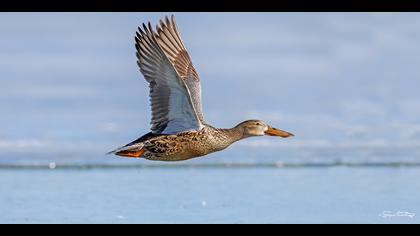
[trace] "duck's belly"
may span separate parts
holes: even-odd
[[[187,146],[177,149],[173,150],[169,150],[169,149],[158,151],[160,150],[146,150],[143,156],[147,159],[149,160],[166,161],[181,161],[190,159],[207,155],[208,154],[219,150],[212,149],[208,148],[200,148],[188,145],[185,145]]]
[[[186,152],[181,152],[169,154],[163,154],[149,153],[149,156],[147,152],[146,152],[143,157],[149,160],[160,161],[181,161],[190,159],[206,155],[207,154],[196,154],[191,152],[185,151]]]
[[[214,142],[214,140],[209,138],[190,138],[186,139],[182,136],[165,136],[167,137],[155,141],[151,143],[145,144],[145,152],[143,157],[150,160],[165,161],[181,161],[203,156],[213,152],[219,151],[225,148],[226,145],[220,146],[218,142]]]

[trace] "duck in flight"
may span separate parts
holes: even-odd
[[[205,122],[202,112],[201,103],[201,91],[200,80],[178,31],[173,14],[169,20],[168,16],[156,26],[156,32],[152,28],[149,21],[148,26],[144,25],[142,30],[139,26],[135,39],[137,63],[144,77],[149,84],[152,119],[151,120],[151,132],[128,144],[109,153],[125,157],[164,161],[180,161],[202,156],[225,149],[236,141],[250,137],[267,135],[285,138],[293,136],[291,133],[277,129],[260,120],[247,120],[230,129],[222,129],[213,127]]]

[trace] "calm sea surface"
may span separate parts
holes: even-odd
[[[137,160],[121,166],[104,164],[65,165],[50,163],[46,166],[40,165],[1,165],[0,174],[0,223],[420,223],[420,216],[414,215],[420,213],[420,168],[415,164],[369,164],[365,165],[325,164],[304,164],[292,165],[275,163],[249,164],[217,164],[188,162],[181,164],[162,165],[141,160]]]

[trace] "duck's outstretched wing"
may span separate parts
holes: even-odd
[[[168,17],[165,17],[165,21],[160,20],[160,24],[156,26],[156,30],[158,35],[157,40],[160,46],[167,57],[174,67],[178,74],[184,82],[188,88],[190,92],[192,101],[196,112],[201,122],[204,123],[204,118],[202,113],[201,96],[201,86],[199,77],[192,63],[192,61],[182,40],[178,31],[175,20],[173,14],[170,21]]]
[[[203,126],[194,106],[188,86],[186,84],[175,68],[172,62],[163,50],[158,34],[153,31],[149,22],[148,27],[143,23],[143,29],[138,28],[135,39],[137,52],[138,63],[141,72],[149,83],[150,91],[150,98],[152,114],[151,127],[152,132],[156,134],[172,134],[189,130],[200,130]]]

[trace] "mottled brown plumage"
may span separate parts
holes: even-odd
[[[173,161],[187,160],[192,158],[206,155],[210,153],[222,150],[226,148],[234,142],[242,138],[242,133],[238,130],[217,129],[210,126],[206,126],[199,131],[188,131],[170,135],[161,135],[150,139],[143,142],[143,149],[145,150],[143,157],[150,160]]]
[[[143,25],[136,34],[135,41],[137,61],[141,72],[149,84],[150,92],[150,99],[152,111],[151,132],[128,144],[109,153],[134,158],[142,157],[150,160],[169,161],[180,161],[202,156],[225,149],[236,141],[249,137],[267,135],[272,136],[287,137],[294,136],[290,133],[276,129],[259,120],[247,120],[230,129],[219,129],[206,124],[202,113],[201,102],[201,88],[199,76],[193,65],[186,48],[181,39],[173,15],[170,21],[167,16],[156,28],[156,32],[152,29],[151,24]]]

